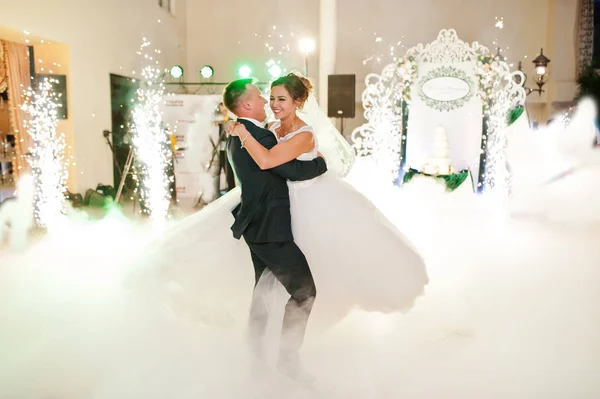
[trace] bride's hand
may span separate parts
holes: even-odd
[[[233,136],[246,137],[249,133],[245,126],[243,124],[239,123],[235,123],[235,124],[230,132],[230,135]]]
[[[227,121],[224,125],[224,128],[228,135],[233,135],[232,132],[235,127],[241,123],[234,121],[229,120],[231,121]]]
[[[223,127],[225,131],[228,135],[230,134],[233,128],[237,122],[229,120],[223,124]]]

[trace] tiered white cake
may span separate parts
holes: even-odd
[[[445,129],[442,127],[437,127],[435,130],[432,153],[426,165],[424,165],[422,172],[431,175],[447,175],[456,173],[456,169],[452,165],[452,161],[450,157],[450,151],[448,139]]]

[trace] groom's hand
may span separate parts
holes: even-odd
[[[323,155],[322,153],[318,152],[317,151],[317,156],[323,158],[326,162],[326,159]]]

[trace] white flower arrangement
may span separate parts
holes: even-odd
[[[410,102],[411,96],[411,87],[418,77],[418,73],[417,64],[415,61],[414,57],[410,56],[409,57],[405,56],[398,62],[397,69],[397,74],[400,79],[400,83],[402,87],[402,97],[405,102]]]

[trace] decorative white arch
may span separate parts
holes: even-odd
[[[455,29],[441,30],[434,41],[425,45],[420,44],[408,50],[402,59],[385,67],[381,74],[369,74],[365,80],[367,86],[362,95],[365,117],[368,122],[353,131],[352,136],[354,148],[359,156],[371,156],[381,168],[382,173],[389,173],[390,179],[395,180],[408,157],[406,151],[415,150],[406,144],[412,140],[411,145],[418,141],[419,131],[409,131],[409,117],[412,105],[427,106],[431,113],[443,114],[458,111],[468,104],[479,104],[478,114],[480,128],[478,139],[472,134],[466,139],[479,141],[470,143],[470,158],[473,156],[473,144],[477,153],[481,153],[481,162],[470,163],[471,168],[481,163],[480,170],[471,170],[479,185],[485,186],[486,190],[498,188],[507,194],[510,180],[506,162],[506,139],[504,135],[507,113],[514,107],[524,105],[526,94],[522,86],[523,76],[519,71],[511,72],[509,67],[499,55],[494,55],[485,47],[476,42],[469,44],[459,39]],[[415,116],[424,117],[424,113],[420,114],[414,109]],[[411,121],[410,128],[420,125]]]

